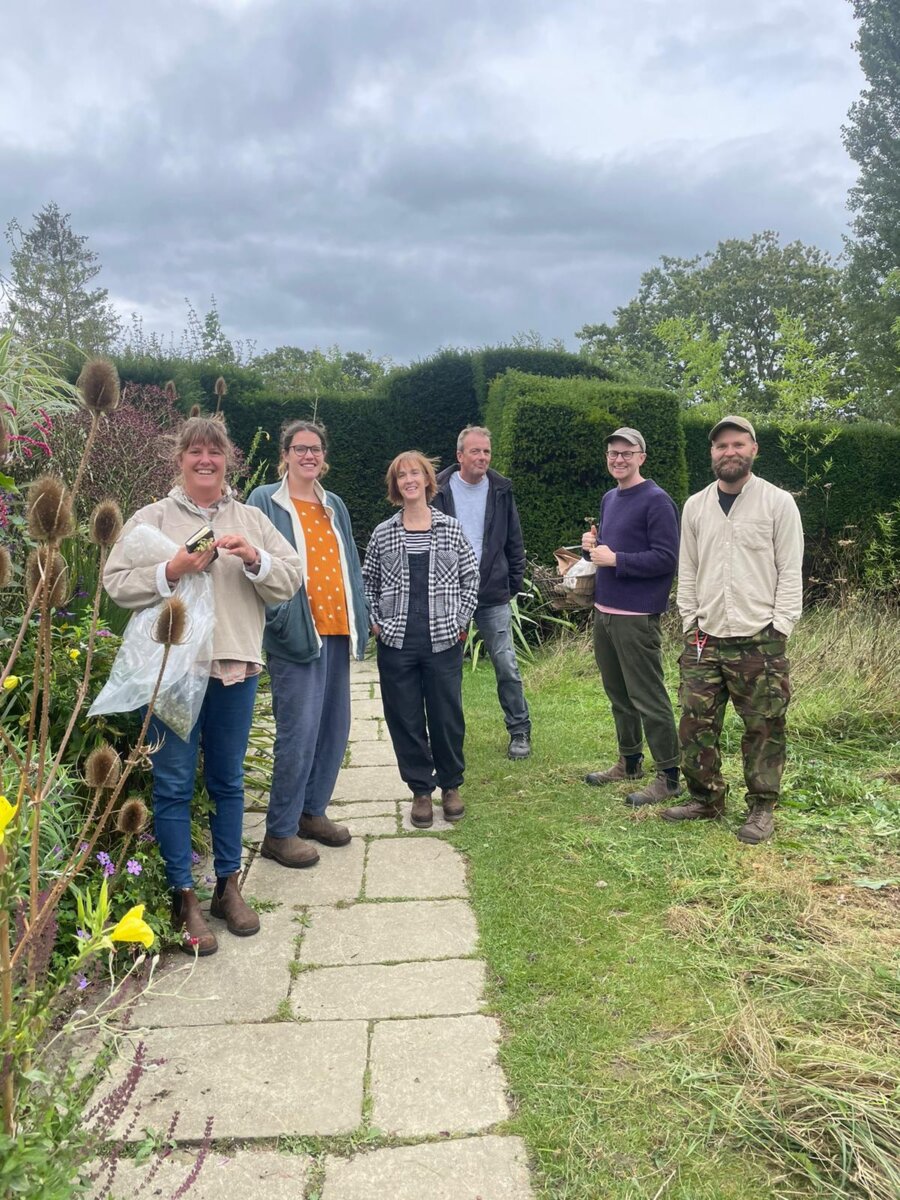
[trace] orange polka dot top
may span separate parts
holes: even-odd
[[[319,636],[349,636],[349,621],[337,538],[323,506],[318,501],[303,501],[291,498],[303,531],[307,553],[307,591],[312,617]]]

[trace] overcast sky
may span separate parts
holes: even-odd
[[[184,328],[186,296],[202,311],[214,293],[228,335],[256,340],[258,351],[284,344],[366,350],[404,362],[444,346],[493,344],[529,328],[577,347],[575,330],[609,318],[661,254],[689,256],[767,228],[839,254],[847,224],[846,195],[856,170],[841,146],[840,127],[863,82],[852,44],[856,29],[846,0],[267,0],[34,0],[6,8],[0,56],[0,220],[30,224],[32,214],[53,199],[101,257],[101,282],[124,316],[134,310],[157,332]]]

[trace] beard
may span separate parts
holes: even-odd
[[[729,483],[733,483],[747,476],[751,473],[753,458],[749,456],[736,456],[728,460],[723,460],[713,466],[713,473],[717,478]]]

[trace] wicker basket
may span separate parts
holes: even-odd
[[[554,574],[551,568],[535,566],[532,573],[532,580],[542,598],[556,610],[583,610],[593,607],[594,587],[594,575],[578,576],[574,582],[574,587],[563,582],[563,577],[568,569],[581,560],[581,547],[562,547],[553,553],[557,563],[557,570]]]

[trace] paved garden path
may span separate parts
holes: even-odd
[[[156,1064],[143,1075],[134,1098],[141,1110],[123,1115],[118,1132],[139,1141],[145,1128],[164,1132],[178,1113],[173,1138],[179,1145],[146,1192],[166,1196],[187,1174],[210,1118],[215,1142],[233,1140],[236,1148],[211,1152],[188,1195],[196,1200],[303,1200],[531,1200],[525,1148],[520,1139],[491,1132],[510,1116],[504,1080],[497,1058],[498,1021],[482,1012],[485,966],[477,956],[477,927],[466,897],[465,861],[447,841],[411,829],[409,793],[400,780],[383,719],[375,665],[354,665],[351,743],[329,813],[352,828],[353,842],[343,849],[320,848],[321,860],[312,870],[289,870],[259,856],[272,742],[272,719],[262,696],[248,769],[244,893],[261,907],[262,930],[250,939],[236,939],[214,921],[220,952],[195,964],[171,960],[135,1012],[132,1035],[112,1069],[115,1082],[124,1076],[139,1040]],[[113,1194],[128,1197],[135,1189],[131,1166],[120,1164]],[[432,834],[450,829],[437,814]]]

